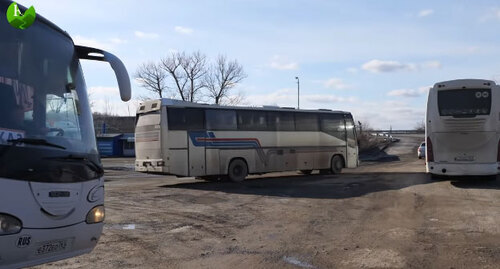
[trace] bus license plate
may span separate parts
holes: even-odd
[[[457,161],[474,161],[474,156],[459,156],[454,159]]]
[[[42,255],[50,253],[61,252],[66,250],[70,248],[71,246],[72,240],[73,239],[69,238],[68,239],[64,239],[48,241],[40,243],[36,250],[36,255]]]

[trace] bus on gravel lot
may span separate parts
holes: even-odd
[[[275,107],[234,107],[193,103],[170,99],[145,101],[138,109],[135,134],[136,144],[136,158],[135,167],[136,171],[200,177],[209,180],[227,176],[233,181],[243,181],[248,174],[259,174],[268,172],[298,170],[305,174],[310,174],[314,169],[323,172],[340,173],[343,167],[353,168],[358,166],[358,146],[352,115],[348,112],[324,110],[299,110]]]
[[[20,268],[71,257],[89,252],[95,247],[102,231],[104,216],[104,188],[103,171],[96,146],[94,130],[87,92],[79,60],[86,59],[109,62],[115,71],[123,100],[130,99],[130,81],[125,68],[119,59],[108,53],[97,49],[75,46],[68,34],[38,14],[30,27],[23,30],[12,27],[4,17],[0,18],[0,229],[0,268]],[[12,2],[0,0],[0,14],[5,14]],[[19,5],[19,9],[23,14],[27,10]]]
[[[464,79],[436,83],[429,91],[427,107],[426,124],[426,171],[435,175],[465,176],[470,175],[498,175],[500,158],[499,128],[500,98],[499,86],[492,81],[475,79]]]

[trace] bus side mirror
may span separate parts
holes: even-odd
[[[127,71],[124,65],[120,59],[114,55],[108,52],[99,49],[82,46],[75,46],[75,50],[77,54],[79,59],[93,60],[100,61],[108,62],[111,66],[115,73],[119,87],[120,94],[122,101],[129,101],[131,98],[131,86],[129,76]]]

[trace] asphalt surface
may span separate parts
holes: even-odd
[[[240,184],[225,182],[206,182],[188,178],[141,174],[131,171],[133,159],[104,159],[106,170],[106,225],[99,244],[91,254],[37,267],[47,268],[500,268],[500,180],[488,181],[476,178],[434,181],[425,172],[424,160],[417,160],[416,148],[423,140],[423,136],[403,136],[399,142],[386,149],[384,158],[377,162],[368,162],[356,169],[346,169],[342,175],[316,175],[306,176],[295,173],[278,173],[255,176]]]

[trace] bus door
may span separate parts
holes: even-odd
[[[346,167],[349,168],[354,168],[358,166],[358,148],[356,135],[353,120],[348,118],[345,123],[346,123],[346,127],[347,147],[347,154]]]
[[[186,108],[185,111],[186,123],[188,146],[188,166],[189,176],[201,176],[206,175],[206,149],[207,139],[209,139],[209,133],[204,128],[204,110],[195,108]]]
[[[206,143],[205,141],[206,137],[206,131],[189,131],[188,134],[189,145],[188,156],[189,163],[188,161],[189,176],[202,176],[206,174],[205,165],[205,149]]]

